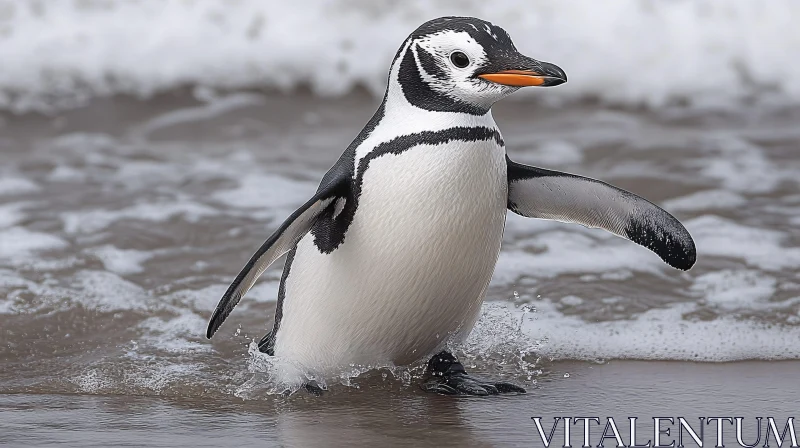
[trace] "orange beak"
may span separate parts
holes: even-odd
[[[544,85],[548,77],[544,76],[536,72],[528,70],[505,70],[499,72],[479,75],[480,78],[500,84],[517,87],[534,86],[540,86]]]
[[[500,58],[491,65],[486,67],[487,73],[477,75],[481,79],[503,85],[515,87],[537,86],[546,87],[561,85],[567,81],[567,76],[561,68],[553,64],[536,60],[522,55],[504,59]]]

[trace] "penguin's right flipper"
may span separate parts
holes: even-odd
[[[313,225],[322,214],[336,203],[337,199],[345,197],[348,186],[348,179],[342,177],[338,179],[331,179],[322,186],[312,198],[293,213],[280,226],[262,245],[240,272],[220,300],[210,320],[207,332],[207,338],[211,338],[215,333],[244,295],[254,284],[258,277],[278,258],[293,248],[304,235],[309,232]]]
[[[508,177],[508,209],[522,216],[580,224],[592,228],[601,228],[641,245],[656,253],[669,265],[687,271],[696,262],[696,250],[692,237],[684,226],[674,217],[656,205],[634,194],[597,180],[571,174],[520,164],[507,159]]]

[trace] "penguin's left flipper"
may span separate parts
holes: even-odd
[[[519,215],[579,224],[593,228],[601,228],[641,245],[656,253],[670,266],[683,270],[691,268],[696,260],[696,249],[692,238],[684,226],[674,217],[659,207],[641,197],[598,180],[561,172],[520,164],[507,159],[508,173],[508,208]]]
[[[313,197],[288,217],[281,225],[262,245],[240,272],[220,300],[210,320],[207,332],[207,338],[211,338],[229,315],[240,300],[253,285],[259,276],[278,258],[293,248],[304,235],[309,232],[315,222],[327,210],[335,206],[337,199],[345,198],[348,186],[348,179],[344,177],[338,177],[324,182]]]

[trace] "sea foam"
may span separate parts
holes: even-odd
[[[741,320],[730,316],[722,317],[709,321],[685,319],[681,316],[696,310],[696,305],[691,303],[677,304],[664,309],[652,309],[632,319],[596,322],[588,322],[578,317],[561,314],[551,302],[543,300],[536,302],[537,313],[533,314],[515,311],[520,317],[520,333],[536,343],[535,350],[540,355],[555,360],[579,360],[602,361],[611,359],[672,360],[723,362],[742,360],[780,360],[800,358],[800,349],[796,342],[800,336],[800,327],[771,324],[750,320]],[[490,302],[484,306],[484,315],[505,314],[508,306]]]
[[[569,0],[532,5],[524,0],[497,2],[374,2],[370,0],[308,0],[302,8],[282,2],[257,0],[188,2],[173,0],[66,2],[31,2],[0,0],[0,108],[23,111],[80,105],[93,96],[123,93],[145,96],[183,86],[203,86],[228,89],[263,88],[290,89],[303,84],[320,94],[337,96],[361,84],[377,94],[383,91],[388,65],[403,39],[422,22],[443,15],[472,15],[489,20],[508,30],[521,52],[563,66],[570,78],[569,87],[548,91],[547,97],[568,100],[591,97],[614,103],[659,106],[681,99],[697,105],[731,105],[758,94],[791,102],[800,99],[800,61],[800,34],[795,32],[800,3],[789,0],[754,2],[746,0],[700,0],[692,2],[666,2]]]

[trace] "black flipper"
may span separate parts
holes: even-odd
[[[211,338],[215,333],[244,295],[253,285],[259,276],[278,258],[292,249],[305,234],[309,231],[320,216],[328,209],[334,207],[338,199],[347,197],[348,179],[342,176],[331,179],[323,179],[323,184],[312,198],[292,214],[262,245],[233,281],[219,302],[210,320],[207,332],[207,338]]]
[[[510,383],[486,381],[467,374],[462,364],[450,353],[443,350],[429,361],[426,372],[430,379],[420,386],[424,391],[448,395],[473,395],[478,396],[495,395],[505,393],[526,393],[525,389]]]
[[[656,253],[670,266],[684,270],[690,269],[696,261],[695,245],[688,231],[676,218],[652,203],[634,194],[597,180],[561,172],[519,164],[507,158],[508,170],[508,209],[522,216],[580,224],[592,228],[601,228],[641,245]]]

